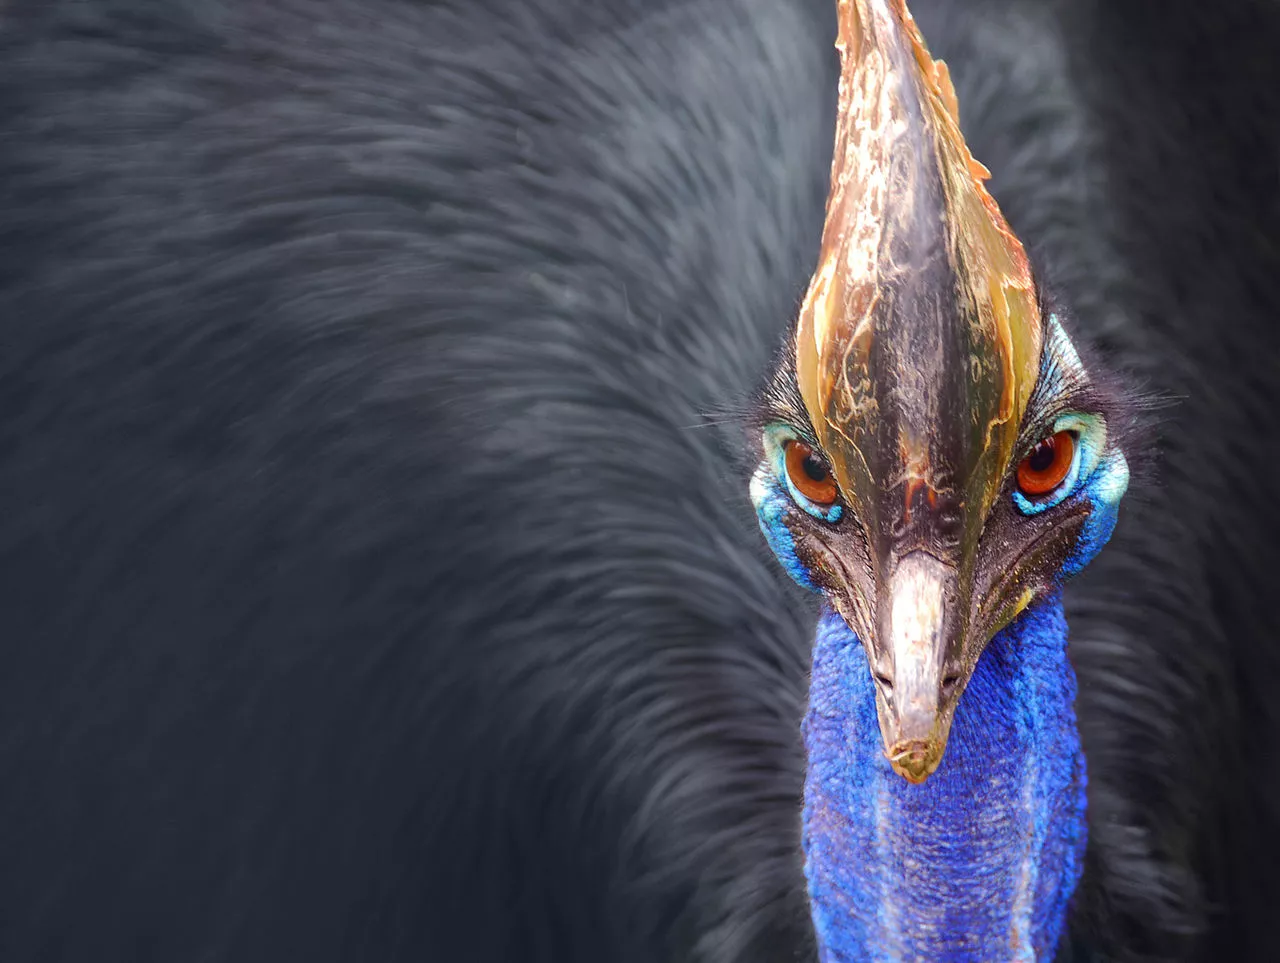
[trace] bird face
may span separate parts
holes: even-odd
[[[958,103],[946,67],[930,57],[903,0],[837,0],[841,73],[834,159],[819,261],[799,316],[796,333],[766,399],[762,459],[751,488],[765,535],[795,579],[822,592],[863,642],[876,683],[878,713],[886,753],[901,776],[920,783],[939,766],[958,701],[988,640],[1035,599],[1085,564],[1109,536],[1129,473],[1107,408],[1057,317],[1045,307],[1024,251],[984,184],[989,172],[972,157],[960,131]]]
[[[800,584],[821,592],[863,643],[876,684],[878,713],[885,752],[896,771],[911,782],[923,782],[941,762],[955,708],[988,641],[1031,603],[1083,568],[1109,538],[1128,482],[1128,463],[1109,424],[1119,418],[1109,397],[1095,387],[1057,316],[1048,312],[1037,379],[1007,456],[998,459],[966,449],[960,440],[974,420],[974,392],[896,392],[897,376],[871,357],[860,371],[877,403],[860,426],[860,447],[826,424],[816,428],[797,387],[793,365],[784,363],[767,395],[761,436],[763,456],[750,486],[762,529],[783,565]],[[933,427],[923,421],[919,451],[899,451],[901,434],[929,404]],[[968,354],[940,352],[929,374],[939,384],[952,364],[968,370]],[[988,488],[996,492],[988,504],[979,499]]]

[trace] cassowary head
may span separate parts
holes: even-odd
[[[932,60],[902,0],[839,0],[839,47],[842,63],[836,145],[819,263],[802,307],[794,338],[764,398],[763,457],[751,486],[765,536],[795,579],[821,592],[864,644],[876,683],[878,714],[885,752],[900,775],[920,783],[939,767],[957,703],[988,641],[1027,606],[1087,564],[1110,535],[1129,476],[1126,460],[1108,426],[1114,407],[1092,381],[1060,321],[1041,295],[1024,250],[983,185],[988,173],[971,155],[959,129],[957,101],[945,65]]]

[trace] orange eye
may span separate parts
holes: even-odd
[[[1060,431],[1039,442],[1017,467],[1017,484],[1022,493],[1029,496],[1040,496],[1050,493],[1064,481],[1072,466],[1076,443],[1074,434],[1069,431]]]
[[[791,482],[795,488],[809,500],[819,506],[831,505],[836,501],[838,494],[836,483],[829,467],[825,460],[806,444],[796,440],[787,441],[784,449],[786,469]]]

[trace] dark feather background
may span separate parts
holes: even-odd
[[[753,456],[747,408],[788,333],[820,240],[835,104],[834,6],[828,0],[3,0],[0,30],[0,961],[169,963],[811,961],[813,954],[798,849],[802,709],[814,603],[788,584],[759,537],[745,491]],[[1091,789],[1092,849],[1069,952],[1116,960],[1273,959],[1280,635],[1272,585],[1279,570],[1276,438],[1280,8],[1268,1],[917,0],[913,7],[935,53],[951,62],[973,151],[997,174],[991,185],[1105,363],[1122,379],[1174,402],[1147,418],[1157,458],[1126,503],[1116,541],[1068,593]]]

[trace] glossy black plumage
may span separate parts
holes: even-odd
[[[49,961],[748,961],[807,960],[812,951],[797,851],[801,713],[812,605],[787,584],[760,540],[746,495],[752,440],[737,418],[764,379],[798,305],[820,236],[835,95],[834,15],[827,0],[559,0],[420,3],[403,0],[8,0],[0,8],[0,442],[0,961]],[[1116,541],[1068,593],[1092,790],[1093,846],[1075,931],[1102,958],[1266,959],[1273,893],[1275,616],[1268,594],[1280,523],[1269,481],[1277,361],[1275,65],[1280,9],[1266,3],[943,3],[912,4],[935,53],[952,62],[968,136],[1008,214],[1112,366],[1179,400],[1159,414],[1160,468],[1128,498]]]

